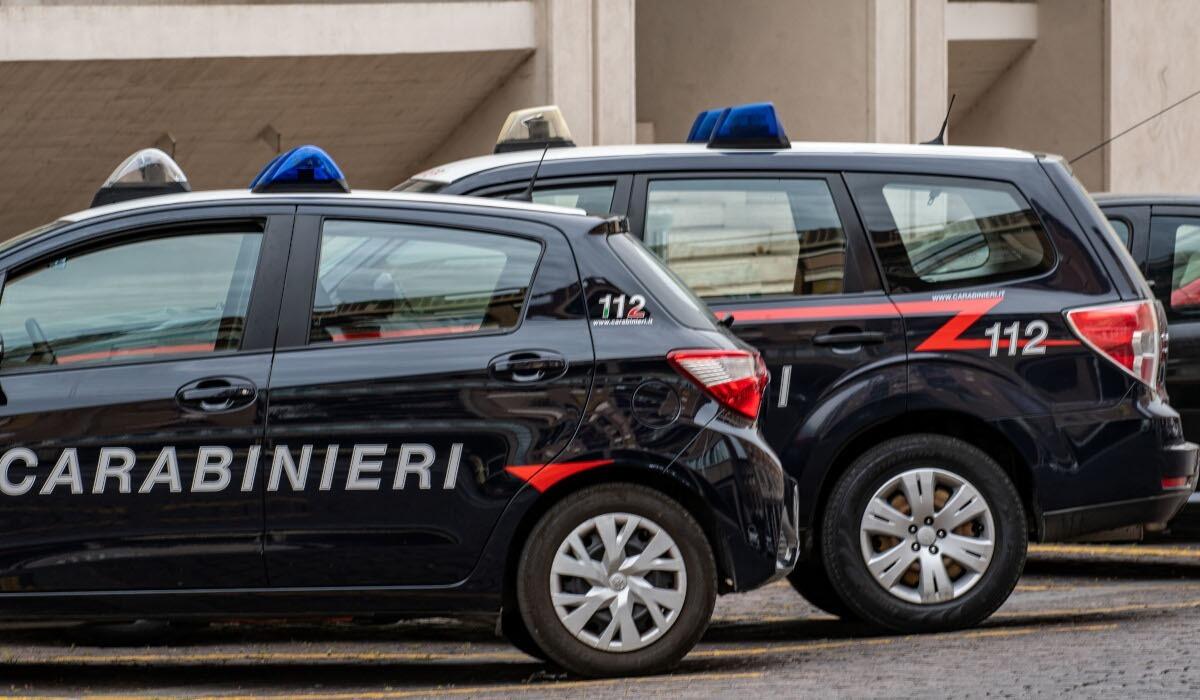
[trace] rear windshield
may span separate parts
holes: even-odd
[[[644,247],[640,241],[628,234],[609,235],[608,241],[618,257],[648,290],[654,298],[677,321],[692,328],[708,330],[715,327],[715,317],[707,305],[691,293],[687,286],[664,264]]]

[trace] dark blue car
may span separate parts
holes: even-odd
[[[1166,523],[1196,487],[1197,446],[1184,440],[1179,415],[1167,402],[1163,384],[1166,320],[1141,272],[1061,158],[1012,150],[931,145],[790,144],[769,105],[749,105],[700,115],[687,145],[564,148],[563,138],[537,140],[560,120],[534,111],[515,121],[527,128],[492,155],[435,167],[400,185],[401,190],[523,198],[627,215],[634,233],[765,358],[773,376],[763,430],[798,484],[804,557],[790,579],[810,601],[831,612],[903,631],[936,630],[972,624],[993,612],[1008,596],[1021,572],[1028,540],[1052,541],[1134,525]]]
[[[309,146],[280,156],[248,191],[191,193],[164,153],[143,154],[125,164],[97,199],[109,202],[0,245],[0,583],[0,619],[90,622],[184,618],[489,614],[518,647],[584,675],[647,673],[669,668],[701,638],[718,593],[748,590],[787,574],[797,557],[796,492],[756,423],[769,376],[759,354],[724,328],[617,220],[590,216],[579,210],[489,200],[349,190],[334,163]]]

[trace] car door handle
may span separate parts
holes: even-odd
[[[531,383],[555,379],[565,374],[568,366],[567,359],[557,352],[542,350],[523,350],[502,355],[492,359],[489,363],[489,374],[496,380],[517,383]]]
[[[878,344],[884,342],[886,338],[886,334],[882,332],[860,331],[851,332],[835,332],[813,336],[813,345],[832,346],[842,346],[872,344]]]
[[[208,412],[221,412],[237,409],[252,404],[257,396],[257,387],[247,379],[232,377],[213,377],[195,381],[181,387],[176,394],[176,400],[179,405],[187,410]]]

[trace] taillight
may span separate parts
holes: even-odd
[[[1074,332],[1090,347],[1153,389],[1157,384],[1159,364],[1162,358],[1161,337],[1159,331],[1158,315],[1153,300],[1133,301],[1067,310],[1066,317]]]
[[[759,353],[739,350],[677,350],[668,353],[668,361],[682,375],[695,383],[725,407],[751,419],[756,419],[769,381],[769,374]]]

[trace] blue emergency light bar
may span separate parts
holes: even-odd
[[[719,108],[717,109],[711,109],[700,112],[695,119],[687,137],[687,143],[707,143],[712,135],[714,128],[721,117],[730,108]]]
[[[790,142],[771,102],[762,102],[739,105],[721,109],[712,109],[701,112],[694,121],[687,139],[688,143],[706,143],[710,148],[733,149],[778,149],[790,147]]]
[[[292,149],[274,158],[252,181],[250,188],[254,193],[279,192],[349,192],[350,188],[341,170],[329,155],[322,149],[313,145],[304,145]]]

